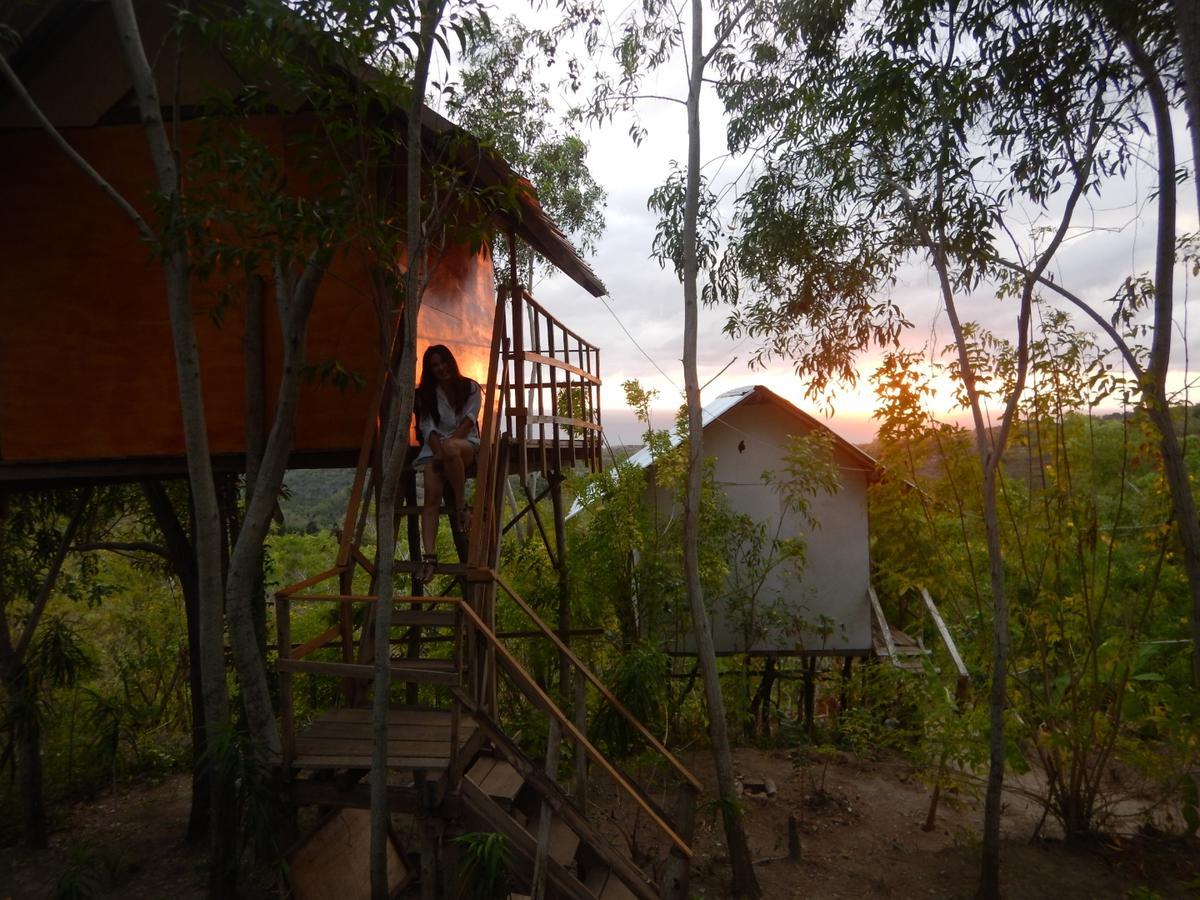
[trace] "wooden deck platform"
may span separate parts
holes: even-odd
[[[327,711],[297,735],[292,769],[370,769],[372,756],[371,711],[366,708],[342,708]],[[395,770],[443,770],[447,768],[450,752],[450,711],[421,708],[397,708],[390,711],[388,725],[388,768]],[[459,737],[460,746],[472,739],[477,725],[470,716],[464,714],[460,722]]]

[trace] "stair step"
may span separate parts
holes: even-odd
[[[580,843],[580,838],[565,822],[558,818],[552,818],[550,837],[549,856],[566,868],[573,863],[575,855]],[[538,835],[540,820],[540,806],[539,813],[532,818],[526,826],[530,834],[536,839]]]
[[[467,776],[476,784],[492,799],[510,806],[525,783],[523,778],[508,762],[488,756],[480,756],[468,771]]]
[[[593,893],[598,900],[637,900],[636,896],[609,868],[602,866],[589,868],[585,883],[585,887]]]

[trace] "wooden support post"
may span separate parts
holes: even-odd
[[[686,900],[690,896],[688,888],[690,867],[690,858],[672,846],[664,864],[659,882],[660,895],[665,900]],[[672,802],[671,814],[678,833],[684,840],[691,844],[694,837],[695,827],[695,815],[698,797],[698,790],[688,782],[680,782]]]
[[[438,890],[438,836],[436,828],[437,820],[424,816],[421,821],[422,827],[422,847],[420,853],[420,861],[421,883],[420,892],[421,900],[437,900],[441,895]]]
[[[848,706],[848,692],[852,677],[852,666],[854,657],[847,655],[843,664],[839,713],[844,713]]]
[[[415,561],[421,559],[422,547],[418,513],[405,516],[409,558]],[[412,508],[417,508],[416,471],[410,467],[404,473],[401,487],[403,505]],[[407,651],[408,658],[413,659],[419,658],[421,654],[421,628],[415,625],[410,627]],[[405,702],[414,706],[419,700],[419,684],[410,682],[405,687]],[[411,590],[413,596],[424,596],[424,583],[417,578],[415,570],[411,576]],[[418,610],[422,607],[418,604],[412,604],[409,609]]]
[[[543,800],[540,810],[532,885],[532,900],[546,900],[546,873],[553,818],[553,810],[547,801]],[[561,729],[557,720],[553,717],[549,717],[545,770],[547,777],[556,782],[561,739]]]
[[[525,350],[523,311],[523,292],[519,283],[518,270],[516,261],[517,243],[514,233],[510,231],[507,236],[510,256],[510,292],[512,315],[512,340],[511,351],[514,364],[514,375],[513,388],[519,404],[525,405]],[[528,478],[526,426],[528,417],[528,409],[517,413],[514,432],[519,448],[518,470],[523,484]]]
[[[815,678],[816,656],[809,656],[805,661],[803,685],[804,695],[804,722],[810,739],[815,739],[815,723],[814,719],[815,697]]]
[[[563,643],[569,645],[571,624],[570,609],[570,595],[566,551],[565,523],[562,490],[563,475],[559,472],[549,473],[550,492],[552,504],[557,563],[558,625],[559,636]],[[564,701],[569,694],[571,667],[568,655],[564,652],[559,653],[559,684],[560,694]]]
[[[284,765],[288,765],[294,755],[295,739],[295,732],[293,714],[292,673],[281,670],[278,674],[279,701]],[[275,601],[278,653],[279,659],[287,659],[291,657],[290,613],[290,600],[286,597],[277,596]]]

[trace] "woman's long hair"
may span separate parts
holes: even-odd
[[[452,372],[451,377],[442,390],[456,413],[462,413],[470,393],[472,380],[461,375],[454,354],[444,345],[430,345],[423,354],[420,381],[416,390],[415,412],[419,417],[427,414],[437,419],[437,391],[438,383],[432,372],[432,363],[434,355],[440,355],[445,359]]]

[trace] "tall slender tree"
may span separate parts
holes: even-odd
[[[662,264],[671,263],[682,285],[684,318],[683,361],[688,430],[688,472],[683,521],[684,576],[697,654],[703,679],[721,811],[731,865],[731,894],[740,898],[761,895],[737,798],[728,726],[709,614],[704,599],[700,575],[699,544],[701,493],[704,466],[702,410],[697,356],[701,274],[715,261],[714,198],[704,185],[702,170],[700,107],[708,73],[716,59],[725,52],[754,3],[719,4],[710,44],[705,48],[704,2],[692,0],[686,21],[672,3],[651,2],[625,20],[613,54],[621,67],[617,80],[601,76],[591,102],[591,116],[603,120],[619,110],[631,110],[644,97],[640,92],[644,74],[660,69],[680,49],[687,64],[687,90],[681,103],[686,113],[687,141],[686,162],[650,200],[661,216],[654,252]],[[641,133],[637,124],[631,129],[635,138]]]
[[[727,279],[742,278],[761,291],[749,302],[741,301],[731,320],[731,331],[764,337],[764,355],[787,355],[816,388],[835,376],[853,379],[853,351],[872,337],[894,338],[902,317],[885,296],[901,264],[922,254],[937,276],[942,303],[956,340],[957,371],[975,421],[977,452],[984,482],[994,628],[991,709],[991,747],[980,894],[991,898],[999,893],[999,818],[1003,768],[1008,606],[996,513],[996,480],[1027,366],[1032,296],[1070,228],[1078,202],[1128,165],[1127,134],[1136,117],[1134,66],[1105,10],[1047,3],[917,2],[894,3],[860,17],[846,4],[781,3],[762,6],[721,89],[731,111],[731,142],[735,149],[759,148],[764,170],[741,200],[738,242],[725,263]],[[993,292],[1018,299],[1016,369],[998,422],[987,421],[971,356],[963,303]],[[1018,237],[1011,221],[1035,209],[1051,227]],[[1005,275],[1004,255],[1019,258],[1015,282]]]

